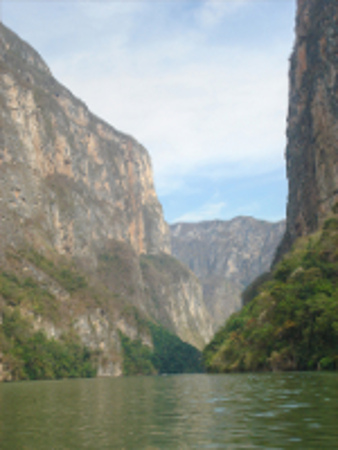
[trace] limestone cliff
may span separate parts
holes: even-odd
[[[86,106],[55,80],[42,60],[31,48],[2,26],[0,30],[0,70],[1,140],[0,155],[1,211],[9,211],[3,216],[1,231],[7,240],[18,240],[18,223],[30,241],[42,237],[61,253],[95,264],[95,256],[108,240],[115,239],[127,242],[139,253],[170,252],[168,229],[154,189],[150,159],[145,149],[131,137],[119,132],[90,113]]]
[[[241,292],[252,280],[269,269],[275,251],[281,239],[285,229],[285,222],[271,223],[248,217],[238,217],[230,221],[214,221],[192,224],[184,223],[172,225],[171,230],[172,247],[173,255],[189,266],[192,271],[198,276],[202,283],[205,302],[213,318],[214,331],[224,323],[225,319],[241,307]]]
[[[186,266],[170,256],[165,254],[153,255],[141,258],[141,265],[146,288],[150,302],[148,309],[154,312],[154,319],[158,322],[163,324],[169,329],[188,342],[192,342],[198,348],[202,349],[213,335],[213,321],[208,308],[204,300],[202,287],[199,281]]]
[[[85,105],[54,79],[47,66],[36,52],[7,28],[0,24],[0,281],[0,311],[19,309],[22,315],[30,320],[36,329],[44,329],[49,336],[58,337],[71,329],[79,335],[83,343],[100,353],[99,374],[114,375],[121,373],[121,353],[120,332],[132,339],[138,339],[151,348],[153,344],[146,321],[154,321],[165,326],[184,340],[201,348],[211,337],[210,319],[204,305],[199,282],[190,271],[170,256],[170,234],[154,189],[151,164],[148,153],[134,138],[118,131],[92,114]]]
[[[297,237],[311,233],[318,228],[338,200],[338,98],[338,5],[336,0],[298,0],[296,23],[296,40],[291,59],[290,73],[289,104],[287,135],[288,141],[286,154],[289,191],[287,214],[287,230],[281,246],[278,252],[277,259],[288,250]]]

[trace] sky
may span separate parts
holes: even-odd
[[[90,110],[119,130],[131,135],[147,149],[151,156],[156,190],[168,222],[195,222],[214,219],[227,220],[240,215],[273,221],[284,219],[286,213],[287,185],[285,169],[286,125],[288,102],[288,69],[294,38],[295,0],[67,0],[1,0],[2,21],[36,49],[47,63],[56,78],[87,104]]]

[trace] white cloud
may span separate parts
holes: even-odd
[[[185,222],[197,222],[209,220],[214,220],[222,216],[224,208],[226,207],[226,202],[219,202],[217,203],[207,203],[193,211],[188,212],[175,219],[172,223]]]
[[[196,18],[199,23],[203,26],[210,27],[214,26],[219,23],[223,20],[225,16],[230,15],[235,13],[239,10],[244,6],[248,5],[252,0],[205,0],[202,7],[196,13]]]
[[[117,16],[120,20],[122,16],[127,19],[138,13],[143,12],[145,8],[149,3],[140,0],[126,1],[122,1],[100,0],[99,2],[95,1],[89,1],[77,0],[79,9],[92,20],[96,20],[102,22],[114,20]]]
[[[286,64],[271,56],[242,50],[242,60],[235,57],[231,49],[221,49],[222,55],[216,54],[212,57],[201,58],[193,63],[184,65],[161,66],[163,46],[140,51],[132,61],[127,58],[124,46],[116,42],[107,51],[113,61],[118,61],[117,67],[109,67],[109,73],[94,73],[87,77],[75,66],[72,74],[67,60],[61,63],[57,71],[70,87],[87,102],[94,111],[118,128],[133,135],[148,148],[152,156],[158,188],[172,184],[171,179],[191,174],[195,171],[208,170],[211,176],[222,176],[240,174],[250,171],[266,171],[283,164],[284,135],[287,95]],[[97,67],[101,56],[87,55],[91,61],[98,59]],[[224,60],[231,61],[231,66],[224,65]]]
[[[210,1],[194,2],[190,16],[172,14],[181,1],[166,2],[174,8],[169,11],[166,3],[136,1],[130,2],[79,2],[77,29],[86,30],[83,44],[67,52],[53,53],[49,62],[56,77],[87,103],[90,109],[117,128],[132,135],[148,149],[152,157],[157,188],[160,196],[185,187],[185,177],[202,176],[216,179],[240,177],[268,172],[284,165],[283,153],[287,96],[287,66],[288,42],[272,47],[270,42],[253,46],[248,36],[243,42],[215,37],[214,32],[227,26],[226,17],[249,4],[254,5],[253,0]],[[207,28],[211,20],[214,27]]]

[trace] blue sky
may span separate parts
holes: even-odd
[[[286,143],[285,133],[288,98],[288,60],[293,46],[294,34],[295,0],[167,0],[163,1],[151,0],[70,0],[66,1],[48,0],[2,0],[3,22],[26,40],[41,54],[58,80],[84,101],[92,111],[120,130],[133,136],[148,149],[152,159],[156,188],[167,222],[229,219],[238,215],[247,215],[274,221],[285,217],[287,190],[284,154]]]

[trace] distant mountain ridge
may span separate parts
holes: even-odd
[[[205,302],[214,322],[214,329],[218,328],[230,314],[241,307],[241,293],[257,276],[269,270],[276,249],[285,231],[285,221],[273,223],[248,217],[237,217],[228,221],[215,220],[196,223],[181,223],[170,225],[172,251],[173,255],[188,266],[202,282]]]

